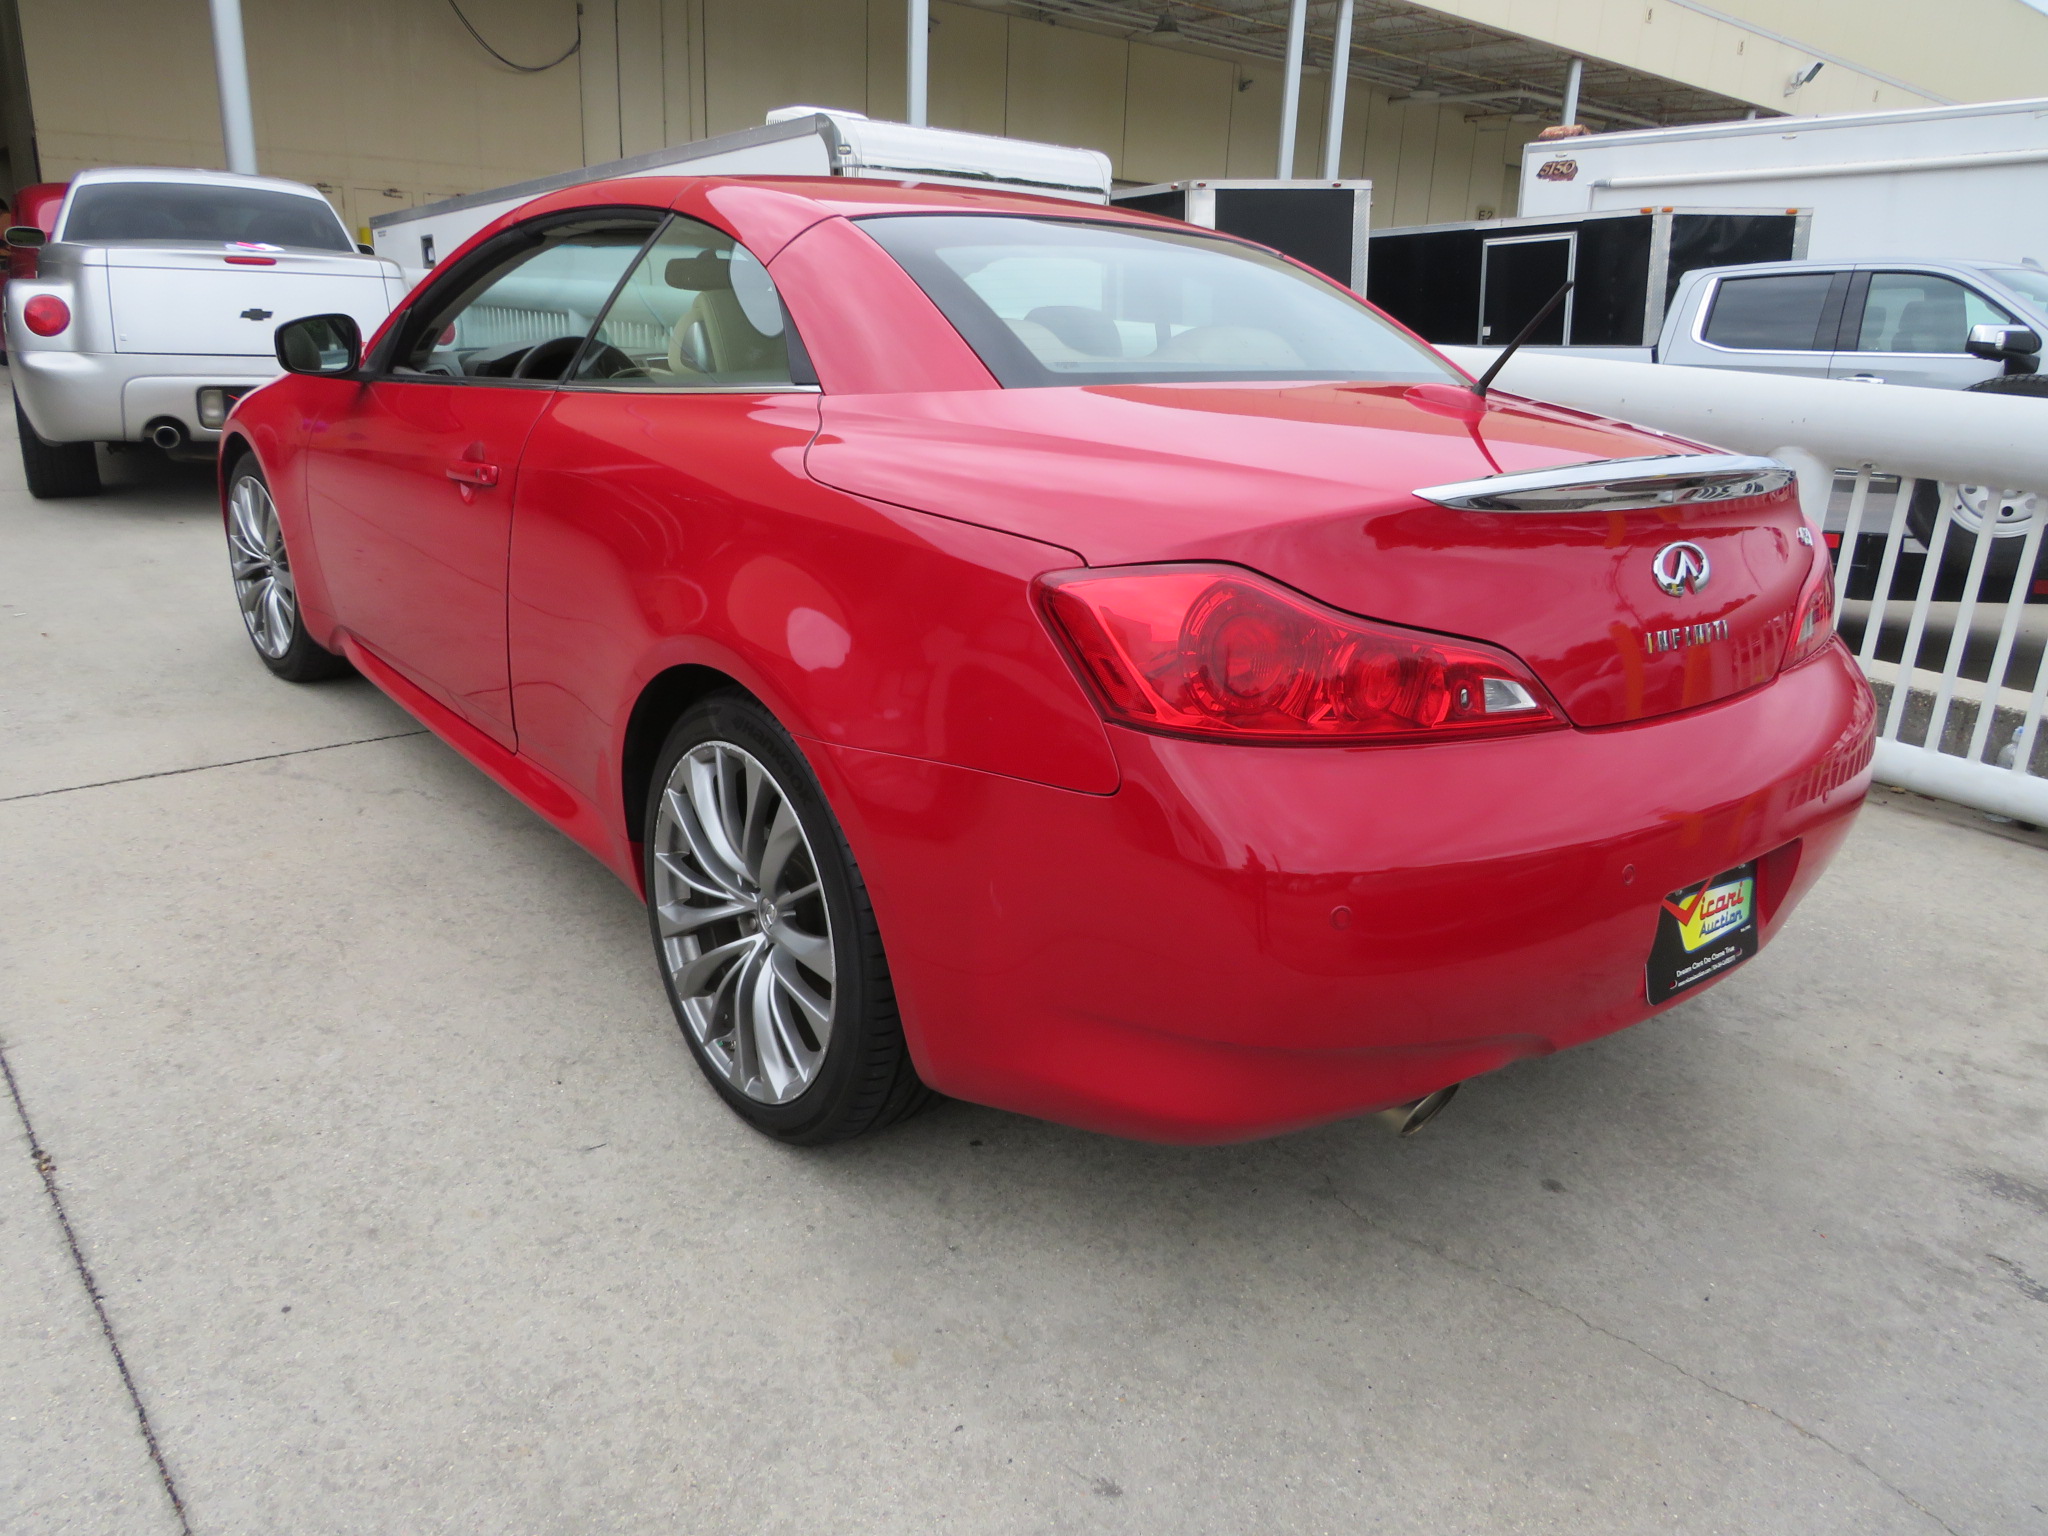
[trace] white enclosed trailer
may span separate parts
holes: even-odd
[[[855,112],[805,106],[776,109],[763,126],[374,217],[370,224],[374,252],[398,263],[412,282],[482,228],[533,198],[571,186],[620,177],[681,175],[840,176],[1010,190],[1097,204],[1107,202],[1112,182],[1109,156],[1095,150],[875,120]]]
[[[1529,145],[1524,153],[1519,212],[1523,217],[1713,205],[1811,210],[1806,256],[1819,260],[1925,257],[2015,263],[2029,257],[2048,261],[2048,98],[1825,117],[1784,117],[1675,128],[1597,134]]]

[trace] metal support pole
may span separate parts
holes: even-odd
[[[1348,83],[1355,0],[1340,0],[1332,51],[1324,152],[1323,179],[1333,181],[1339,179],[1347,88]]]
[[[210,0],[210,7],[220,105],[221,124],[228,170],[238,173],[255,174],[258,168],[240,0]]]
[[[928,108],[929,0],[908,0],[907,77],[907,122],[914,126],[928,126]]]
[[[1307,0],[1291,0],[1286,47],[1277,177],[1290,180],[1294,175],[1294,157],[1299,109],[1300,83],[1304,48]]]
[[[1561,124],[1568,127],[1576,125],[1583,70],[1583,59],[1574,56],[1569,63],[1564,91],[1561,118]]]

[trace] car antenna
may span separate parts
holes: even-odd
[[[1568,279],[1525,326],[1470,388],[1482,400],[1486,395],[1489,387],[1506,363],[1563,301],[1575,284],[1575,279]]]

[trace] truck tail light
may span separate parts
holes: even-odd
[[[1823,554],[1816,552],[1815,568],[1801,594],[1783,667],[1790,668],[1818,654],[1834,635],[1835,594],[1832,562]]]
[[[70,322],[71,312],[62,299],[50,294],[40,294],[29,298],[23,306],[22,314],[23,322],[33,334],[46,337],[55,336],[64,331]]]
[[[1459,739],[1561,727],[1565,723],[1529,670],[1507,653],[1469,641],[1368,621],[1330,609],[1260,576],[1229,566],[1183,564],[1081,570],[1039,578],[1042,609],[1107,715],[1122,724],[1169,734],[1268,743],[1372,743]]]

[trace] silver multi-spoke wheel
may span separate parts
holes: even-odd
[[[229,497],[228,535],[232,574],[238,603],[252,641],[264,656],[274,661],[284,657],[293,640],[297,615],[295,589],[275,504],[263,482],[250,474],[237,478]]]
[[[651,892],[658,946],[686,1025],[710,1069],[746,1097],[765,1104],[786,1104],[810,1087],[824,1061],[833,1026],[836,976],[830,922],[813,847],[782,787],[758,757],[730,742],[700,742],[678,759],[661,792],[653,832]]]

